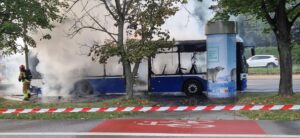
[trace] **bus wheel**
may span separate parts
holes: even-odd
[[[202,88],[200,82],[196,80],[190,80],[186,81],[184,85],[183,90],[187,96],[201,95],[202,93]]]
[[[74,96],[85,96],[93,94],[93,89],[89,82],[85,80],[80,80],[82,81],[77,81],[79,82],[75,83],[75,87],[72,93],[76,95]]]

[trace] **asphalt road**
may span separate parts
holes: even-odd
[[[247,86],[248,84],[247,91],[248,92],[277,92],[279,88],[279,80],[277,79],[250,79],[252,80],[248,80]],[[295,92],[300,92],[300,80],[294,80],[293,83],[293,88]]]

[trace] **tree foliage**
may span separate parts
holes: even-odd
[[[13,54],[19,52],[23,52],[25,47],[22,47],[16,43],[16,39],[20,37],[23,38],[25,43],[32,47],[36,47],[36,42],[27,32],[32,31],[39,29],[50,29],[50,30],[54,27],[51,21],[60,21],[62,18],[61,13],[61,8],[67,7],[66,3],[59,0],[1,0],[0,3],[0,50],[2,54]],[[51,38],[49,34],[45,34],[44,38],[48,39]]]
[[[269,25],[264,22],[263,22],[260,20],[253,19],[253,18],[254,17],[250,16],[239,15],[237,19],[238,25],[238,30],[239,36],[243,39],[245,47],[246,46],[257,46],[261,47],[261,46],[265,47],[266,46],[276,46],[276,39],[274,34],[268,30],[267,32],[266,28],[269,28]]]
[[[112,40],[107,40],[104,45],[100,45],[97,43],[92,47],[90,55],[92,55],[94,59],[99,59],[99,63],[105,63],[108,58],[114,56],[119,56],[126,60],[127,60],[131,63],[139,63],[142,59],[154,56],[158,49],[164,47],[169,47],[173,45],[173,41],[170,41],[169,32],[160,28],[165,22],[166,19],[173,15],[178,11],[178,7],[174,6],[175,2],[179,2],[175,0],[170,0],[166,1],[145,1],[143,2],[139,1],[134,4],[137,9],[133,9],[131,14],[129,14],[127,22],[129,24],[126,31],[130,35],[136,37],[141,37],[137,39],[128,39],[124,45],[126,46],[126,50],[124,54],[121,49],[117,46],[117,42]]]
[[[168,48],[173,46],[174,45],[174,41],[166,41],[162,39],[160,40],[155,40],[144,42],[140,40],[132,39],[128,39],[126,43],[125,44],[127,47],[127,51],[126,56],[122,57],[127,60],[131,63],[138,63],[143,59],[147,59],[150,57],[154,57],[156,54],[158,49],[163,48]],[[110,57],[119,56],[119,58],[122,53],[122,52],[115,43],[107,39],[104,45],[100,45],[96,42],[91,48],[91,50],[88,56],[91,56],[93,61],[96,61],[105,65]]]
[[[276,29],[276,25],[274,21],[278,19],[278,17],[275,13],[279,6],[283,4],[284,7],[286,8],[285,11],[288,18],[288,26],[292,26],[296,20],[300,15],[300,1],[298,0],[245,0],[241,1],[237,0],[217,0],[218,2],[217,9],[217,13],[215,19],[216,20],[222,20],[227,19],[227,20],[232,16],[237,16],[241,14],[254,16],[256,20],[261,20],[271,25],[271,29]]]
[[[300,64],[300,45],[296,44],[293,48],[293,62],[294,64],[299,66]]]
[[[84,29],[94,30],[106,33],[111,39],[104,41],[104,43],[96,43],[92,46],[90,54],[93,60],[97,60],[101,63],[105,63],[109,57],[115,56],[119,56],[122,63],[126,80],[126,92],[130,98],[133,96],[132,87],[133,87],[134,79],[137,73],[141,59],[156,55],[155,54],[159,48],[173,45],[173,41],[168,40],[170,39],[168,31],[162,29],[161,27],[169,17],[175,14],[178,10],[178,4],[188,2],[185,0],[149,0],[145,1],[135,0],[117,0],[113,1],[107,0],[99,0],[97,5],[103,5],[111,18],[113,19],[114,24],[118,31],[117,32],[113,32],[103,25],[103,20],[106,18],[93,15],[91,11],[98,6],[95,6],[91,9],[87,9],[88,1],[84,3],[83,0],[76,0],[75,3],[82,3],[84,14],[76,20],[74,25],[72,26],[73,32],[71,36],[75,35]],[[125,32],[131,36],[139,37],[137,39],[125,38],[124,33]],[[88,22],[92,20],[92,23]]]

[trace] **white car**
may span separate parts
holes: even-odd
[[[262,67],[273,68],[278,66],[279,65],[278,60],[275,56],[271,55],[257,55],[253,56],[247,59],[248,68],[249,67]]]

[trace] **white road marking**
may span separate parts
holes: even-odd
[[[46,132],[37,132],[33,133],[0,133],[1,136],[9,136],[7,135],[14,136],[40,136],[44,135],[53,136],[75,136],[73,135],[82,136],[89,136],[87,135],[94,136],[143,136],[160,137],[164,137],[168,136],[175,137],[226,137],[230,138],[235,137],[241,137],[245,138],[249,137],[254,138],[280,138],[284,137],[289,138],[299,138],[300,136],[300,135],[243,135],[237,134],[239,135],[231,134],[184,134],[164,133],[106,133],[100,132],[102,133],[92,132],[81,132],[83,133],[75,132],[65,132],[67,133],[61,132],[52,132],[54,133]]]

